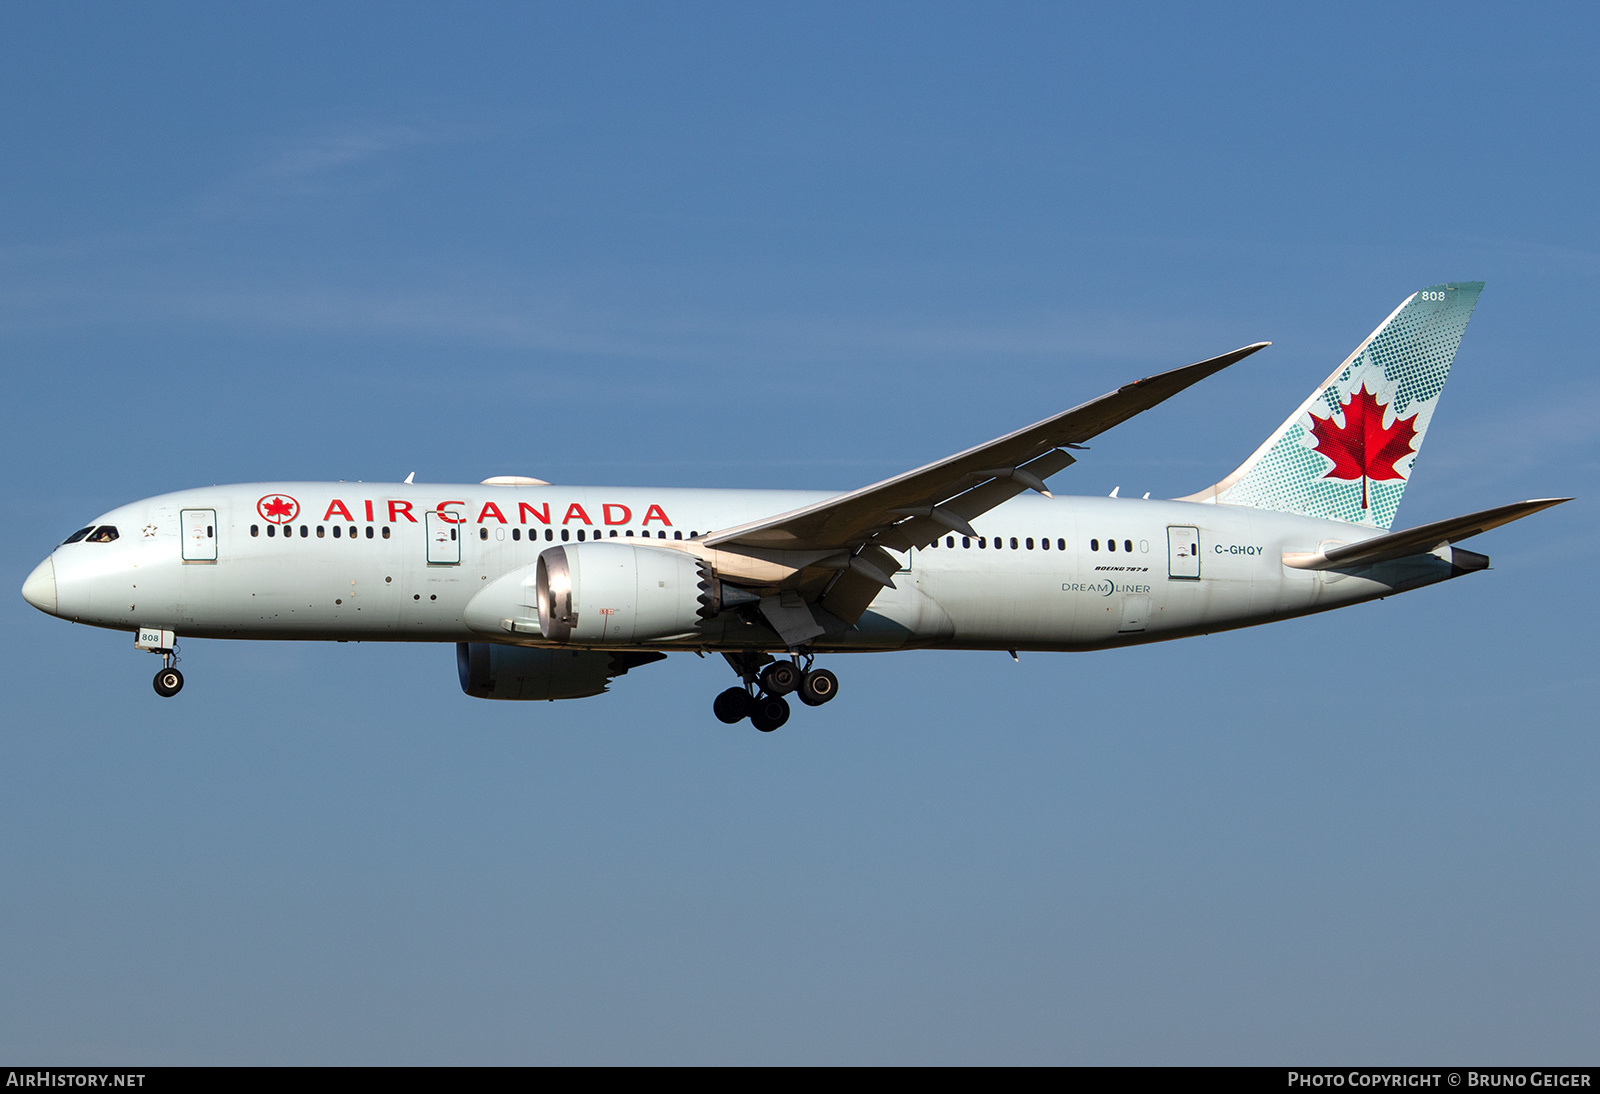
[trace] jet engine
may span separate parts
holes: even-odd
[[[608,542],[592,542],[551,547],[540,553],[536,565],[536,601],[540,631],[545,638],[564,643],[626,645],[695,632],[698,625],[721,609],[721,584],[706,565],[686,552]]]
[[[581,698],[606,692],[610,680],[639,665],[665,659],[665,653],[538,649],[487,643],[457,643],[458,674],[464,693],[479,698],[509,700],[548,700]]]

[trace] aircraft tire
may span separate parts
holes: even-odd
[[[808,706],[820,706],[833,699],[838,694],[838,679],[831,671],[824,669],[816,669],[804,674],[798,692],[800,700]]]
[[[762,696],[755,703],[750,715],[751,722],[759,731],[769,733],[781,727],[789,719],[790,711],[788,702],[780,696]]]
[[[802,677],[798,668],[793,662],[780,660],[768,665],[760,674],[759,680],[764,691],[771,696],[780,697],[794,691],[800,686]]]
[[[181,672],[174,668],[163,668],[154,677],[153,686],[158,695],[165,697],[175,696],[182,689],[184,681]]]
[[[725,724],[736,724],[749,715],[753,704],[750,696],[744,688],[730,687],[717,696],[713,704],[713,711],[718,720]]]

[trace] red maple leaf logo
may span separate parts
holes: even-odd
[[[1405,479],[1395,465],[1399,460],[1412,453],[1417,433],[1414,424],[1417,412],[1406,418],[1397,417],[1389,427],[1382,426],[1386,408],[1363,385],[1341,406],[1345,419],[1345,426],[1338,426],[1332,416],[1320,418],[1313,414],[1311,431],[1316,441],[1316,451],[1330,459],[1334,466],[1325,473],[1324,478],[1362,482],[1362,509],[1368,509],[1367,480],[1390,481]]]
[[[299,510],[298,501],[286,495],[270,495],[258,500],[258,510],[265,519],[274,523],[283,523],[294,519]]]

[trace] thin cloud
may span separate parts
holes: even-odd
[[[205,219],[224,219],[256,212],[286,198],[299,197],[339,185],[349,185],[363,170],[417,149],[486,137],[489,132],[481,127],[446,124],[429,125],[391,122],[349,127],[290,142],[264,152],[261,158],[200,195],[193,207],[193,216]]]

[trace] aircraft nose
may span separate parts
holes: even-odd
[[[53,559],[48,557],[29,574],[22,588],[22,595],[29,604],[48,614],[55,614],[57,606],[57,587]]]

